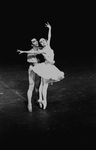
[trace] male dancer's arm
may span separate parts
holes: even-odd
[[[25,53],[30,54],[34,54],[36,52],[34,51],[36,50],[32,49],[28,51],[17,50],[18,53],[19,51],[19,54]]]

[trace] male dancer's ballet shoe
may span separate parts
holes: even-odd
[[[28,111],[31,112],[32,112],[32,106],[30,105],[26,106],[28,107]]]

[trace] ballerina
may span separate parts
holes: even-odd
[[[49,30],[48,35],[48,40],[47,40],[43,38],[42,37],[39,41],[40,43],[43,47],[44,48],[40,51],[39,49],[37,52],[34,53],[42,53],[42,54],[45,58],[45,62],[38,64],[36,64],[36,65],[32,67],[32,69],[37,75],[41,77],[41,83],[39,89],[39,99],[38,101],[40,105],[41,108],[42,106],[44,110],[47,106],[47,91],[49,83],[53,84],[51,83],[56,82],[62,80],[64,77],[64,72],[59,70],[54,64],[55,63],[54,58],[54,51],[51,49],[50,45],[51,35],[51,25],[50,27],[49,23],[47,23],[46,26]]]

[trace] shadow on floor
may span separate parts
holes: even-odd
[[[64,146],[70,147],[70,145],[74,147],[79,146],[85,145],[86,146],[90,145],[94,145],[96,136],[96,78],[96,72],[89,69],[81,69],[81,72],[73,70],[69,71],[69,67],[65,69],[65,79],[59,82],[54,84],[53,86],[49,86],[48,91],[48,106],[46,110],[41,110],[36,102],[36,94],[34,94],[33,99],[33,112],[29,113],[27,110],[27,98],[26,93],[28,88],[28,84],[27,69],[21,66],[17,67],[13,67],[7,66],[7,71],[3,65],[0,69],[0,143],[6,143],[10,146],[11,143],[25,145],[29,146],[35,145],[39,146],[41,144],[43,148],[43,141],[49,148],[51,144],[56,146],[56,145],[60,146]]]

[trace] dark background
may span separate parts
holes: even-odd
[[[24,50],[28,50],[31,49],[31,39],[35,37],[38,41],[41,37],[47,38],[48,29],[45,27],[45,23],[48,22],[52,25],[52,29],[51,48],[54,50],[56,63],[57,62],[61,61],[61,63],[68,65],[78,65],[82,64],[94,66],[94,68],[96,63],[95,46],[95,13],[94,4],[86,3],[87,4],[81,3],[55,3],[46,2],[38,3],[39,2],[29,4],[22,2],[24,3],[13,3],[4,5],[1,14],[1,39],[0,62],[3,63],[21,63],[26,64],[26,54],[18,55],[17,50],[18,49]]]
[[[95,146],[96,126],[96,64],[95,31],[96,26],[95,23],[96,18],[95,13],[95,4],[86,2],[87,3],[81,2],[75,3],[71,2],[51,1],[37,2],[26,3],[26,1],[22,3],[13,1],[13,4],[8,2],[4,2],[3,6],[1,3],[0,16],[0,34],[1,38],[0,47],[0,115],[0,138],[0,142],[4,141],[3,148],[6,144],[6,140],[13,149],[13,144],[10,144],[10,142],[19,145],[19,143],[25,147],[25,145],[30,146],[30,142],[32,147],[35,140],[37,146],[42,144],[37,144],[38,140],[41,143],[43,138],[47,142],[47,146],[51,146],[49,140],[52,141],[52,145],[59,145],[59,150],[61,145],[65,146],[65,145],[73,147],[72,145],[80,147],[84,143],[87,147],[91,142],[91,150],[94,143]],[[26,54],[19,55],[16,51],[19,49],[23,50],[27,50],[31,49],[31,39],[35,37],[38,41],[41,37],[47,38],[48,30],[45,26],[46,21],[50,23],[52,27],[52,32],[51,47],[54,51],[55,55],[56,66],[65,73],[65,79],[57,83],[53,86],[49,86],[48,105],[47,109],[43,111],[38,109],[38,105],[35,101],[36,96],[34,93],[33,108],[33,112],[28,114],[27,105],[27,97],[26,93],[28,89],[28,69],[29,65],[26,60]],[[56,144],[58,143],[58,139],[60,140],[60,144]]]

